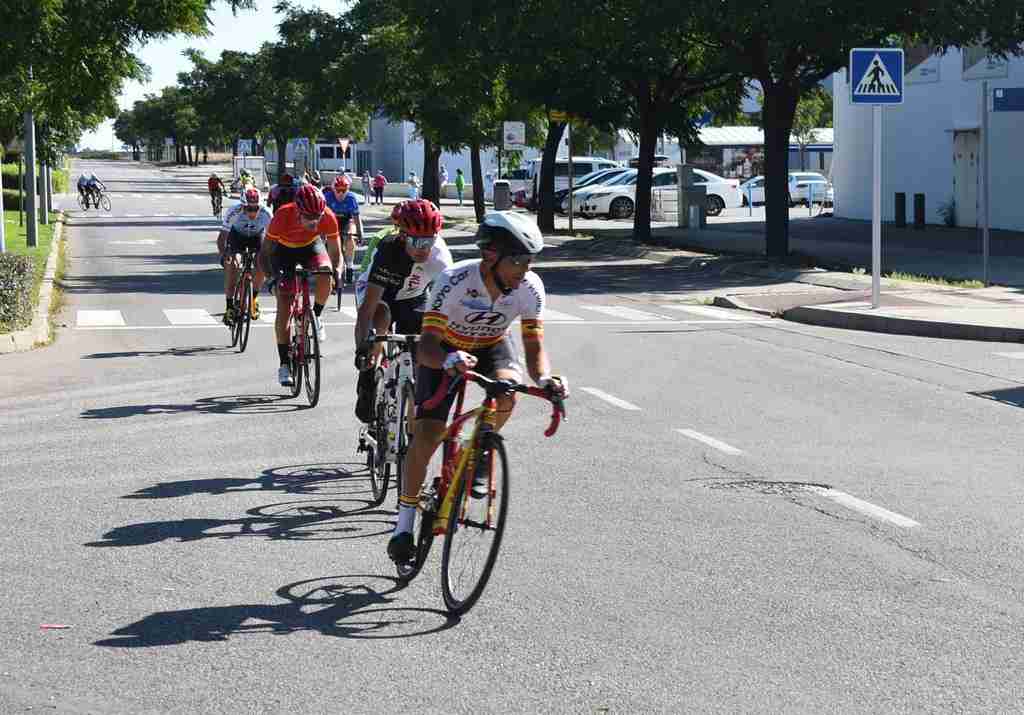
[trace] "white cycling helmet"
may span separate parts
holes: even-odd
[[[535,221],[525,214],[511,211],[497,211],[487,214],[478,229],[476,236],[477,246],[481,248],[493,248],[498,251],[499,256],[526,254],[534,255],[540,253],[544,247],[543,237]]]

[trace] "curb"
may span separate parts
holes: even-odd
[[[752,306],[732,296],[715,296],[712,303],[714,306],[734,309],[758,314],[770,317],[779,317],[779,312]]]
[[[808,306],[792,308],[783,312],[781,317],[786,320],[811,325],[863,331],[927,337],[967,340],[1001,342],[1024,342],[1024,329],[956,323],[946,323],[923,320],[842,312]]]
[[[49,314],[52,298],[59,246],[63,238],[65,216],[62,211],[57,219],[50,251],[40,287],[38,304],[34,312],[32,323],[28,328],[0,335],[0,354],[4,354],[33,350],[39,343],[46,344],[51,341]]]

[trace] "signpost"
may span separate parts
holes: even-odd
[[[892,48],[853,48],[850,53],[849,71],[852,104],[870,105],[872,109],[873,140],[872,233],[872,308],[877,309],[880,304],[881,232],[882,105],[903,104],[904,72],[904,54],[902,49]]]

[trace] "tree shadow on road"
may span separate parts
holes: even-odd
[[[80,416],[83,419],[115,419],[147,415],[195,413],[207,414],[262,415],[274,414],[309,409],[308,404],[297,402],[282,402],[293,398],[288,395],[243,395],[239,396],[220,396],[199,399],[192,403],[127,405],[101,408],[91,408],[83,411]]]
[[[99,359],[141,357],[185,357],[208,356],[219,356],[235,353],[236,349],[229,346],[197,346],[193,347],[173,347],[162,350],[142,350],[84,354],[81,359]],[[286,399],[283,395],[280,399]]]
[[[127,648],[169,646],[195,642],[227,641],[232,636],[257,635],[283,635],[306,632],[318,632],[324,636],[361,639],[397,639],[438,633],[459,624],[460,619],[441,610],[393,606],[396,595],[404,586],[396,578],[374,574],[351,574],[316,578],[284,585],[275,594],[285,602],[266,604],[242,604],[157,612],[115,630],[110,637],[94,642],[97,646]]]

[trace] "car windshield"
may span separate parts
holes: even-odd
[[[726,180],[722,177],[718,176],[706,171],[694,169],[694,173],[702,179],[705,182],[723,182]]]
[[[637,183],[636,182],[637,171],[624,171],[624,172],[607,183],[605,186],[619,186],[633,184]]]
[[[575,187],[582,187],[591,184],[605,176],[610,171],[606,169],[596,171],[592,172],[582,177],[577,181],[573,182]]]

